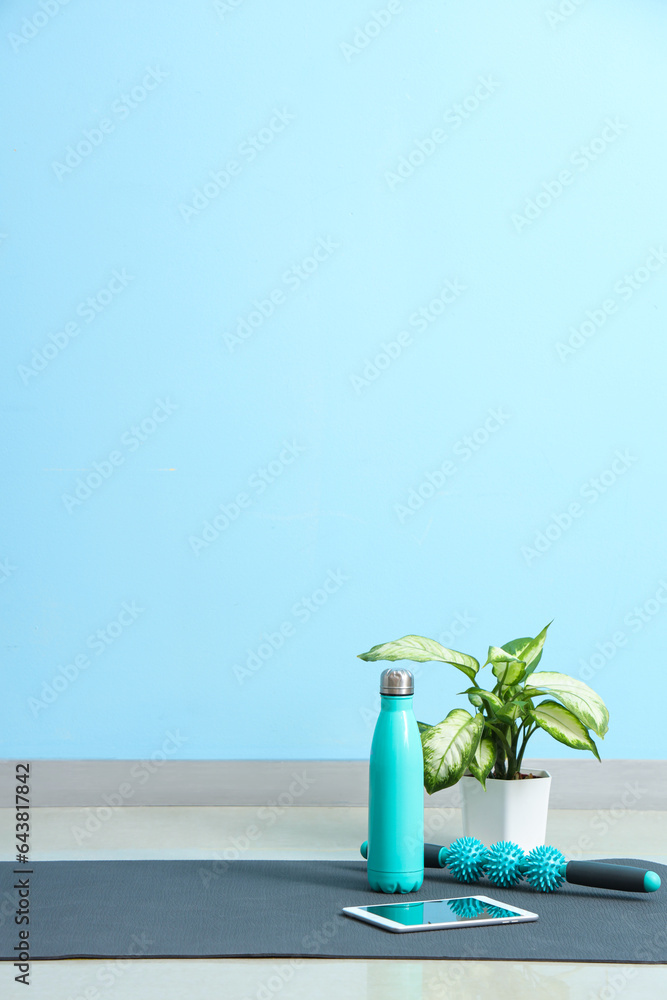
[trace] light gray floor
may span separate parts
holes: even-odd
[[[598,1000],[639,1000],[667,995],[667,967],[556,963],[516,963],[453,961],[383,961],[306,959],[294,967],[288,960],[135,960],[108,962],[83,960],[33,963],[30,992],[14,982],[10,964],[0,964],[0,997],[42,1000],[195,1000],[219,996],[225,1000],[323,1000],[343,997],[347,1000],[460,1000],[497,1000],[535,998]],[[364,808],[290,807],[276,812],[255,807],[157,807],[104,809],[56,808],[32,810],[31,856],[33,860],[75,859],[202,858],[240,856],[244,858],[357,858],[368,818]],[[551,810],[546,841],[560,848],[567,857],[634,857],[667,863],[667,812],[619,809],[610,810]],[[445,844],[461,834],[460,811],[428,809],[426,813],[426,839]],[[0,809],[0,860],[12,860],[14,810]],[[249,826],[257,827],[260,835],[251,841],[244,834]]]

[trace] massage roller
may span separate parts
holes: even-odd
[[[538,846],[526,855],[517,845],[510,841],[500,841],[487,849],[477,838],[463,837],[457,839],[448,847],[431,844],[424,844],[424,866],[434,868],[449,868],[452,877],[459,882],[468,883],[478,881],[483,875],[494,885],[505,887],[514,886],[523,878],[538,891],[549,892],[559,888],[564,882],[600,888],[636,892],[654,892],[660,887],[661,881],[657,873],[641,868],[594,861],[567,861],[561,852],[550,846]],[[365,841],[361,846],[361,854],[365,858],[367,845]]]

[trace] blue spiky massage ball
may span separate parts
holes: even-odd
[[[472,919],[480,916],[484,910],[490,908],[484,902],[474,897],[464,897],[459,899],[451,899],[447,900],[449,906],[454,913],[458,916],[465,919]]]
[[[486,852],[486,876],[493,884],[505,887],[515,885],[519,882],[522,874],[520,866],[523,864],[525,857],[524,853],[517,845],[510,841],[499,841]]]
[[[500,906],[493,905],[489,903],[490,904],[486,904],[486,910],[489,916],[499,918],[505,918],[508,916],[508,912],[507,908]]]
[[[460,882],[468,883],[478,881],[484,873],[485,867],[486,848],[478,839],[471,837],[461,837],[454,841],[450,846],[447,852],[447,865],[453,878]]]
[[[543,892],[550,892],[560,887],[566,879],[559,869],[567,861],[562,853],[553,846],[537,846],[528,854],[522,867],[524,878],[536,889]]]

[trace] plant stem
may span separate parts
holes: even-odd
[[[511,778],[515,772],[516,768],[516,762],[514,750],[511,744],[512,727],[509,725],[506,732],[487,720],[485,722],[486,727],[494,733],[495,737],[496,755],[496,759],[494,767],[494,775],[499,778]]]
[[[497,740],[496,745],[496,759],[494,767],[494,776],[498,778],[504,778],[506,775],[506,767],[505,765],[506,755],[503,747]]]
[[[506,755],[509,753],[510,749],[505,736],[503,732],[495,725],[487,720],[485,722],[486,727],[492,731],[497,736],[500,741],[502,745],[503,750]]]
[[[524,733],[522,742],[519,751],[517,761],[519,771],[520,770],[527,743],[530,737],[538,726],[534,725],[531,728],[530,724],[527,729],[524,725]]]
[[[515,731],[511,723],[508,728],[512,738],[508,741],[509,745],[508,756],[508,770],[507,775],[508,779],[513,779],[517,771],[516,750],[516,744],[518,737],[518,730]]]

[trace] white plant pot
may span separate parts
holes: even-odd
[[[476,778],[467,774],[461,777],[463,830],[464,835],[478,838],[487,847],[501,840],[511,840],[526,852],[545,843],[551,776],[546,770],[536,770],[531,772],[537,776],[532,779],[508,780],[486,778],[486,792]]]

